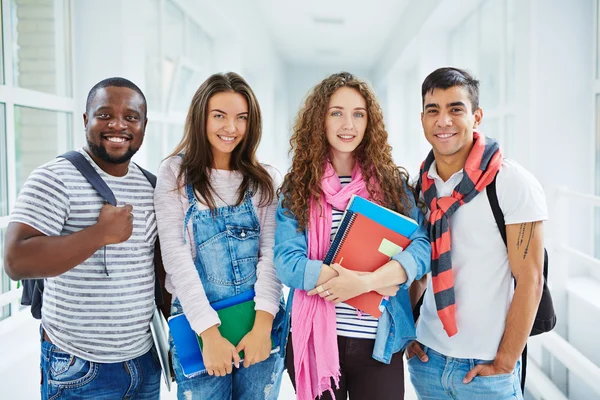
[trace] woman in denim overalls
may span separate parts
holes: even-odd
[[[273,259],[276,201],[274,194],[280,178],[276,169],[257,163],[255,153],[261,136],[261,120],[260,109],[253,92],[243,78],[234,73],[212,75],[206,80],[194,95],[186,121],[184,137],[172,155],[161,165],[155,196],[155,205],[163,259],[167,274],[166,287],[173,295],[172,316],[184,313],[194,331],[201,336],[203,343],[203,357],[206,371],[184,375],[177,349],[171,342],[173,366],[178,387],[178,397],[184,399],[277,399],[283,367],[285,313],[280,281],[276,278]],[[220,319],[210,304],[253,290],[256,314],[253,329],[238,343],[231,343],[219,333]],[[244,351],[244,361],[240,362],[239,351]]]

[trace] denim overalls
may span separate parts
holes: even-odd
[[[184,221],[184,239],[188,223],[192,222],[194,242],[196,248],[195,265],[210,304],[253,289],[257,278],[256,271],[259,253],[260,224],[251,200],[253,191],[248,190],[245,194],[244,200],[240,205],[219,207],[213,210],[198,210],[193,187],[189,183],[186,188],[189,205]],[[285,309],[282,296],[280,303],[280,309],[273,323],[272,336],[281,349],[279,353],[273,354],[265,361],[245,368],[240,365],[239,369],[234,368],[232,374],[222,377],[210,376],[206,373],[190,378],[184,377],[176,350],[171,342],[175,375],[178,386],[178,397],[188,399],[277,399],[283,366]],[[183,310],[178,298],[172,304],[171,315],[181,314]]]

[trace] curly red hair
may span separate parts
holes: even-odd
[[[330,146],[325,135],[325,117],[331,96],[341,87],[349,87],[358,91],[366,101],[368,122],[363,140],[355,150],[355,156],[360,165],[370,195],[376,202],[403,214],[408,215],[410,204],[408,193],[408,172],[395,164],[392,157],[392,149],[387,140],[388,135],[385,129],[381,108],[373,91],[366,82],[360,80],[347,71],[330,75],[311,90],[298,114],[290,141],[290,154],[293,154],[292,164],[279,191],[284,195],[282,206],[295,216],[301,229],[307,227],[308,223],[311,197],[319,201],[322,194],[321,184],[325,163],[330,154]]]

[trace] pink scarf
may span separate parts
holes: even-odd
[[[293,329],[292,342],[293,347],[297,396],[298,400],[314,400],[327,390],[335,399],[330,378],[334,380],[336,387],[339,387],[340,369],[337,341],[335,305],[316,296],[309,297],[304,290],[295,289],[292,307],[292,325]],[[344,211],[352,195],[358,195],[365,198],[369,196],[358,162],[356,163],[352,173],[352,181],[343,187],[331,163],[327,162],[321,184],[323,195],[318,203],[313,199],[311,200],[308,230],[308,258],[314,260],[324,260],[329,247],[332,224],[332,207]]]

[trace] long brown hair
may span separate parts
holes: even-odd
[[[215,209],[216,205],[212,195],[214,191],[210,182],[210,177],[214,162],[212,148],[207,138],[206,125],[208,110],[208,102],[213,95],[223,92],[231,92],[240,94],[246,99],[249,111],[246,132],[238,146],[232,151],[230,169],[241,171],[243,179],[238,191],[237,206],[243,202],[246,191],[250,189],[255,192],[260,191],[260,205],[264,206],[272,202],[275,194],[272,178],[264,167],[257,161],[256,152],[262,133],[262,124],[260,107],[252,90],[246,81],[239,75],[233,72],[223,74],[213,74],[200,86],[193,97],[186,120],[183,138],[171,155],[175,156],[183,152],[183,157],[178,179],[182,186],[189,183],[201,196],[200,200],[210,208]]]
[[[301,229],[308,226],[310,203],[311,197],[318,201],[322,195],[321,184],[325,163],[330,155],[330,146],[325,135],[325,121],[327,109],[331,96],[340,88],[345,86],[357,90],[367,102],[367,125],[364,137],[360,144],[355,150],[356,162],[359,162],[370,196],[379,203],[398,212],[407,215],[410,205],[407,193],[408,181],[408,172],[403,168],[395,165],[392,156],[392,149],[387,140],[388,136],[384,126],[381,108],[372,90],[367,83],[358,79],[347,71],[329,76],[312,89],[298,115],[290,141],[290,153],[293,153],[292,165],[285,177],[280,192],[284,194],[283,205],[295,216]]]

